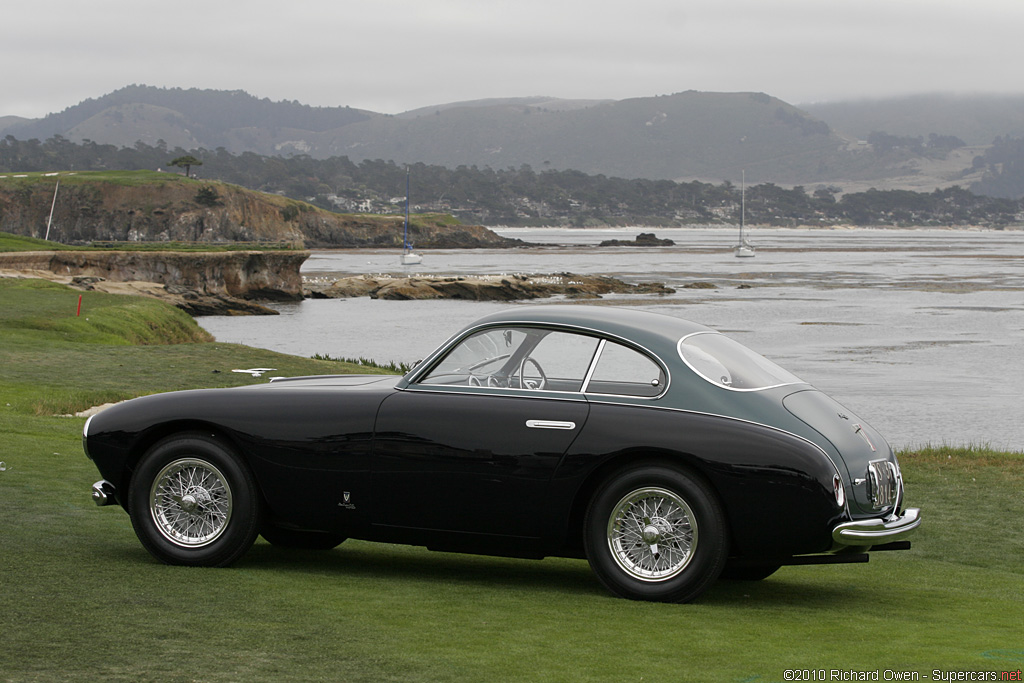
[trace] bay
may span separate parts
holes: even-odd
[[[399,267],[397,252],[377,250],[315,251],[302,268],[304,278],[329,280],[342,275],[387,273],[461,276],[505,273],[548,274],[565,272],[612,275],[628,282],[661,281],[678,290],[671,296],[610,296],[578,304],[628,306],[694,320],[727,333],[835,397],[880,430],[896,447],[930,444],[981,444],[1024,452],[1024,231],[855,229],[756,229],[751,235],[759,250],[755,259],[733,257],[734,232],[720,229],[656,229],[657,237],[675,240],[672,247],[595,247],[606,239],[632,240],[642,229],[499,229],[500,234],[547,245],[505,250],[430,250],[421,265]],[[460,301],[381,301],[362,298],[274,305],[281,316],[198,318],[201,325],[219,339],[308,357],[315,354],[411,363],[421,358],[464,325],[489,312],[512,306],[566,303],[555,299],[510,304]],[[686,288],[697,282],[714,289]]]

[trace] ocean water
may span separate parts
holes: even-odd
[[[661,281],[678,290],[673,296],[610,296],[578,304],[628,306],[690,319],[725,332],[835,397],[885,434],[894,446],[973,443],[1024,451],[1024,231],[885,230],[753,230],[758,256],[745,260],[733,256],[734,232],[718,229],[655,229],[658,236],[675,240],[676,246],[594,248],[604,239],[632,239],[641,229],[605,230],[508,229],[501,233],[543,245],[507,250],[434,250],[425,252],[423,264],[402,268],[395,252],[370,250],[318,251],[303,266],[303,276],[311,280],[366,273],[447,275],[584,273],[613,275],[629,282]],[[281,316],[198,318],[201,325],[219,339],[305,356],[322,354],[411,362],[421,358],[463,326],[492,311],[511,306],[565,303],[555,298],[514,304],[454,301],[379,301],[362,298],[275,305]],[[694,282],[713,284],[713,289],[687,289]]]

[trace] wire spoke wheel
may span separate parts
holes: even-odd
[[[584,549],[595,575],[610,592],[625,598],[668,602],[686,602],[697,598],[718,578],[728,556],[728,542],[724,514],[713,490],[700,475],[661,462],[635,464],[609,474],[590,500],[583,524]]]
[[[141,458],[130,483],[127,508],[135,531],[143,545],[154,557],[168,564],[195,566],[227,566],[239,558],[253,545],[263,521],[263,504],[253,476],[244,460],[227,440],[210,433],[191,431],[171,435],[153,445]]]
[[[232,509],[232,493],[226,477],[212,464],[199,459],[185,458],[169,463],[154,479],[150,493],[150,510],[157,529],[170,542],[191,548],[204,546],[214,541],[224,532],[230,520]]]
[[[693,556],[698,537],[698,531],[693,512],[681,497],[665,489],[652,487],[633,491],[622,498],[614,508],[609,520],[607,533],[609,548],[616,563],[629,575],[643,581],[659,581],[673,577],[685,569]]]

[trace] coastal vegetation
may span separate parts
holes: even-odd
[[[288,250],[296,248],[294,244],[288,243],[260,242],[233,242],[229,243],[187,242],[174,241],[170,242],[93,241],[85,245],[67,245],[55,241],[17,235],[0,231],[0,252],[41,251],[65,251],[69,250],[86,251],[106,250],[131,251],[219,252],[257,250],[262,251],[284,249]]]
[[[94,508],[87,491],[99,475],[81,450],[82,417],[64,417],[94,405],[159,391],[266,382],[232,369],[272,366],[279,375],[382,372],[371,364],[300,358],[211,340],[193,321],[164,303],[86,291],[77,316],[78,291],[42,281],[0,279],[0,540],[0,680],[231,681],[325,680],[386,681],[538,680],[621,681],[784,680],[786,670],[892,671],[1016,671],[1021,668],[1020,616],[1024,609],[1024,527],[1007,521],[1024,518],[1024,454],[1000,452],[984,445],[922,447],[899,453],[910,503],[923,509],[924,522],[909,551],[879,554],[868,564],[786,567],[761,583],[720,581],[697,604],[673,605],[631,602],[608,597],[581,560],[553,559],[534,561],[432,553],[422,548],[349,541],[330,552],[290,551],[260,542],[230,569],[201,569],[158,565],[139,544],[123,510]]]
[[[405,215],[346,214],[322,209],[308,202],[216,180],[199,180],[174,173],[146,170],[94,171],[0,173],[0,231],[39,238],[47,235],[54,242],[102,247],[140,249],[143,243],[189,246],[206,243],[222,249],[234,243],[236,249],[324,247],[402,247]],[[408,216],[409,239],[419,248],[461,248],[514,246],[518,241],[504,238],[479,225],[465,225],[448,214],[420,212]]]
[[[407,166],[378,159],[355,162],[344,156],[316,159],[303,155],[266,157],[249,152],[234,154],[220,148],[192,150],[191,155],[203,162],[203,179],[191,180],[170,172],[144,176],[153,182],[173,182],[174,178],[191,183],[188,199],[198,209],[197,194],[204,187],[213,187],[222,198],[227,194],[219,183],[248,188],[277,198],[288,222],[314,216],[313,208],[347,216],[346,221],[376,221],[397,231],[403,216],[407,170],[412,180],[413,228],[457,219],[464,224],[521,226],[540,225],[592,226],[611,225],[677,226],[739,223],[742,188],[737,183],[632,179],[526,165],[496,169],[462,165],[454,168],[418,163]],[[766,182],[746,187],[746,222],[780,226],[983,226],[999,228],[1024,222],[1024,200],[986,196],[957,185],[928,192],[871,189],[848,193],[835,184],[785,187]],[[6,137],[0,141],[0,177],[0,189],[17,174],[52,172],[56,169],[99,170],[110,169],[143,170],[164,167],[172,157],[186,155],[185,149],[140,143],[129,149],[89,142],[76,144],[58,136],[44,142]],[[48,212],[54,178],[47,178],[50,193],[36,200]],[[988,173],[1010,173],[1011,165],[993,162]]]

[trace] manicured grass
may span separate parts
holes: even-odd
[[[256,367],[276,368],[272,375],[297,375],[357,372],[370,375],[386,371],[342,362],[300,358],[239,345],[212,343],[208,334],[188,315],[162,302],[148,298],[76,291],[65,286],[40,280],[0,279],[0,407],[9,403],[18,413],[43,415],[73,413],[95,405],[148,393],[209,386],[233,386],[267,381],[231,371]],[[77,315],[79,294],[82,298],[81,315]]]
[[[81,247],[76,247],[45,240],[34,238],[15,235],[5,232],[0,231],[0,252],[37,251],[57,251],[81,249]]]
[[[334,551],[319,553],[277,549],[261,541],[231,569],[165,567],[151,558],[136,540],[128,517],[119,507],[94,508],[88,488],[99,476],[80,448],[81,418],[52,417],[39,393],[65,386],[88,402],[109,391],[132,395],[177,388],[264,382],[229,369],[278,366],[281,375],[338,371],[346,365],[197,340],[176,344],[124,345],[136,323],[117,331],[63,326],[65,299],[78,299],[75,291],[0,281],[0,459],[7,464],[0,474],[0,681],[540,681],[784,681],[787,669],[880,671],[912,671],[931,676],[933,670],[1016,671],[1024,665],[1024,496],[1024,456],[971,448],[936,448],[901,455],[910,504],[923,507],[924,523],[910,551],[878,554],[869,564],[784,568],[763,582],[720,582],[693,605],[660,605],[614,599],[600,587],[584,561],[555,559],[532,561],[432,553],[423,549],[348,541]],[[84,309],[131,307],[137,299],[98,295]],[[50,325],[23,324],[32,310]]]
[[[77,185],[101,182],[136,187],[156,184],[179,183],[193,183],[197,186],[205,181],[188,178],[176,171],[162,172],[146,170],[106,170],[104,171],[71,171],[14,173],[10,172],[0,173],[0,183],[13,186],[44,183],[53,186],[59,181],[63,185]]]
[[[83,251],[162,251],[195,252],[257,251],[291,250],[296,249],[295,245],[283,242],[235,242],[219,244],[196,242],[129,242],[95,241],[86,246],[65,245],[57,242],[15,235],[0,231],[0,252],[37,251],[66,251],[70,250]]]

